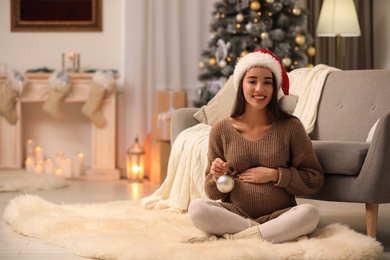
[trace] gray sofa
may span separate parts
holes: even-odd
[[[325,183],[319,192],[308,197],[312,199],[343,202],[366,203],[366,214],[367,234],[376,238],[376,232],[379,204],[390,203],[390,70],[357,70],[355,71],[333,71],[326,77],[318,107],[318,112],[314,130],[310,135],[316,153],[325,173]],[[182,108],[173,112],[171,120],[171,142],[173,142],[179,133],[185,129],[200,123],[193,116],[198,108]],[[367,142],[368,134],[379,118],[371,141]]]

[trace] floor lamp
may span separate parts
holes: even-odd
[[[361,35],[361,33],[358,19],[355,6],[353,0],[324,0],[323,4],[321,8],[320,14],[317,26],[316,33],[318,37],[336,37],[335,41],[336,53],[336,67],[340,69],[340,45],[341,37],[357,37]]]

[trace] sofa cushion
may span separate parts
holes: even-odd
[[[200,122],[209,125],[213,125],[220,120],[229,117],[231,113],[236,97],[236,91],[233,85],[233,76],[230,76],[228,80],[224,85],[213,98],[209,101],[207,105],[202,106],[194,115],[194,118]]]
[[[332,141],[319,141],[313,140],[312,143],[318,159],[323,168],[324,173],[329,174],[337,174],[350,175],[355,176],[359,174],[367,154],[368,149],[371,144],[364,142],[354,142]]]

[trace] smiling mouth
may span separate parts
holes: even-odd
[[[254,98],[258,100],[263,100],[267,97],[265,96],[251,96]]]

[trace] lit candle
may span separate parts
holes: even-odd
[[[49,159],[48,158],[45,162],[44,171],[44,173],[49,174],[54,174],[55,166],[54,168],[54,163]]]
[[[35,173],[43,173],[43,168],[42,164],[36,164],[34,170]]]
[[[71,159],[66,159],[64,163],[62,168],[63,174],[65,178],[72,178],[73,174],[72,171],[73,167],[73,163]]]
[[[77,177],[85,175],[85,157],[83,153],[79,153],[77,156],[77,159],[74,166],[74,176]]]
[[[30,157],[27,157],[25,161],[25,167],[27,172],[34,172],[35,163],[34,158]]]
[[[68,54],[67,55],[70,60],[72,60],[74,57],[74,52],[68,52]]]
[[[32,139],[28,139],[26,143],[26,151],[27,157],[33,156],[34,154],[34,141]]]
[[[61,167],[61,161],[63,160],[64,154],[63,152],[58,152],[56,155],[55,161],[55,165],[59,168]]]
[[[41,147],[37,146],[34,151],[35,153],[35,161],[37,162],[42,161],[44,160],[43,149]]]
[[[61,176],[63,175],[62,169],[61,168],[57,168],[56,173],[55,171],[56,175]]]

